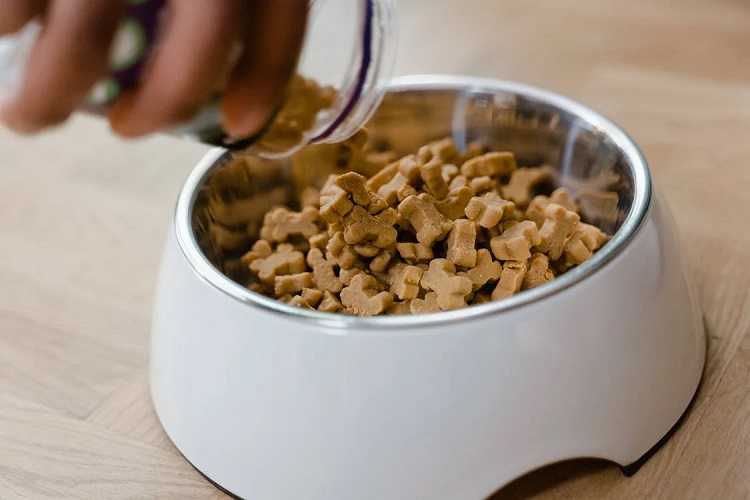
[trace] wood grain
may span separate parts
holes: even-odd
[[[172,454],[146,444],[83,422],[76,418],[60,414],[41,406],[4,395],[0,397],[0,429],[0,491],[3,499],[18,498],[65,497],[85,499],[102,498],[169,498],[204,499],[211,495],[213,488],[197,477],[189,465]]]
[[[646,154],[657,186],[664,192],[679,223],[703,307],[709,343],[704,381],[690,414],[673,438],[633,478],[625,478],[612,463],[584,460],[552,465],[531,473],[497,492],[494,498],[675,498],[750,498],[750,280],[750,231],[746,220],[750,209],[750,168],[746,143],[750,125],[750,4],[745,0],[641,0],[626,2],[571,0],[539,3],[522,0],[399,0],[400,40],[396,74],[433,73],[465,74],[521,81],[566,94],[613,118],[632,135]],[[207,147],[158,136],[140,141],[123,141],[111,135],[101,120],[79,116],[57,131],[26,139],[0,129],[0,343],[0,498],[193,498],[221,500],[228,498],[210,485],[181,457],[158,424],[148,393],[148,343],[152,292],[163,239],[181,181]]]

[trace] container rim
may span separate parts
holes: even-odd
[[[227,277],[211,263],[200,248],[192,228],[192,212],[200,189],[216,164],[228,151],[221,148],[214,148],[202,157],[188,176],[179,194],[174,215],[174,230],[179,248],[190,265],[203,280],[232,299],[265,312],[275,313],[287,318],[312,323],[332,329],[332,333],[345,333],[349,330],[375,329],[414,328],[465,321],[473,318],[492,316],[524,307],[570,288],[595,273],[621,253],[640,227],[649,209],[652,193],[651,178],[645,157],[632,139],[616,124],[593,110],[573,100],[553,92],[522,84],[494,79],[460,76],[436,75],[414,75],[392,79],[387,88],[387,93],[421,90],[463,90],[510,93],[551,105],[580,118],[600,131],[619,148],[631,167],[633,178],[633,203],[629,214],[608,243],[589,260],[547,283],[505,299],[455,310],[424,314],[365,317],[323,312],[296,307],[251,291]]]

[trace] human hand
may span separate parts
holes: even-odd
[[[222,107],[225,131],[232,137],[246,137],[254,134],[266,123],[282,98],[285,87],[294,72],[304,38],[309,0],[168,0],[169,17],[163,34],[138,87],[124,93],[111,108],[109,118],[112,128],[121,135],[132,137],[148,134],[188,120],[200,109],[218,87],[223,87]],[[12,129],[24,133],[31,133],[62,123],[85,100],[94,84],[107,74],[110,50],[115,32],[125,12],[125,0],[0,0],[0,35],[16,32],[33,19],[39,18],[42,25],[41,34],[31,53],[20,88],[0,107],[0,120]]]

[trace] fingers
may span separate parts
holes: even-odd
[[[305,35],[308,9],[308,0],[253,0],[245,38],[245,51],[229,81],[222,104],[225,128],[229,135],[236,138],[248,137],[260,130],[280,103],[287,83],[294,73]]]
[[[122,97],[111,110],[110,119],[114,130],[125,136],[140,136],[182,122],[194,115],[223,81],[238,42],[245,50],[231,74],[222,105],[227,130],[233,137],[251,136],[262,127],[280,103],[287,84],[295,69],[305,34],[308,0],[171,0],[170,19],[161,43],[151,61],[140,86]],[[85,98],[96,81],[106,74],[111,43],[124,9],[125,0],[0,0],[0,34],[17,30],[34,17],[44,14],[42,32],[32,51],[21,86],[16,94],[0,108],[0,120],[20,132],[33,132],[64,121]]]
[[[139,87],[120,98],[110,111],[110,121],[115,131],[126,136],[140,136],[185,121],[195,114],[217,88],[219,81],[227,66],[233,43],[237,40],[246,13],[245,0],[174,0],[171,4],[170,19],[162,41],[144,75],[145,79]]]
[[[48,5],[41,34],[31,53],[20,89],[0,110],[0,119],[12,128],[25,133],[35,132],[47,126],[63,122],[86,96],[95,82],[106,73],[110,45],[122,13],[123,0],[53,0]],[[30,14],[26,11],[20,13],[17,21]]]
[[[32,19],[43,12],[45,4],[45,0],[0,0],[0,35],[10,34],[20,29]]]

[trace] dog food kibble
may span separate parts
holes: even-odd
[[[376,278],[363,272],[360,272],[352,278],[350,284],[341,291],[341,301],[348,311],[356,315],[371,316],[383,313],[391,304],[394,298],[393,294],[383,290],[383,284]]]
[[[525,261],[506,261],[499,276],[499,281],[491,296],[492,301],[511,296],[516,293],[521,289],[527,269],[527,265]]]
[[[450,139],[433,142],[400,159],[392,153],[367,150],[368,134],[361,132],[342,144],[307,147],[292,159],[293,186],[280,188],[270,180],[283,178],[269,165],[246,159],[243,169],[256,168],[262,187],[259,191],[247,170],[226,171],[214,177],[215,193],[207,195],[211,218],[205,233],[215,255],[230,255],[224,262],[225,273],[244,274],[248,288],[295,306],[327,312],[370,316],[384,314],[416,314],[441,311],[499,300],[540,285],[589,259],[610,238],[582,211],[594,203],[580,199],[564,188],[554,189],[555,171],[549,167],[519,167],[512,152],[489,151],[473,142],[461,153]],[[254,241],[249,251],[238,257]]]
[[[295,75],[289,84],[286,91],[286,98],[282,106],[277,112],[274,118],[254,144],[257,148],[274,153],[282,153],[301,143],[305,134],[312,128],[319,112],[331,107],[336,99],[336,90],[332,87],[319,85],[315,80]]]

